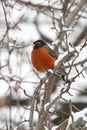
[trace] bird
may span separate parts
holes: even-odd
[[[31,53],[31,61],[33,66],[37,71],[42,72],[40,73],[46,72],[51,69],[54,69],[54,64],[57,58],[57,56],[54,50],[51,49],[44,41],[40,40],[37,40],[33,42],[29,42],[31,43],[29,44],[33,46],[33,49]]]

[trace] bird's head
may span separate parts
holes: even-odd
[[[30,43],[33,47],[33,49],[39,48],[45,46],[47,44],[41,40],[38,40],[34,42],[30,42]]]

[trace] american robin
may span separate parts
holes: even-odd
[[[49,47],[48,46],[45,42],[41,40],[36,40],[38,41],[32,42],[29,44],[33,45],[33,49],[31,55],[31,60],[34,67],[37,71],[41,72],[45,72],[49,70],[50,69],[54,69],[54,63],[57,58],[57,57],[54,51]]]

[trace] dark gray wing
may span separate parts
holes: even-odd
[[[50,55],[56,59],[57,59],[57,56],[54,50],[53,50],[47,45],[43,46],[45,47]]]

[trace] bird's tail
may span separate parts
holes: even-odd
[[[67,83],[71,82],[69,81],[71,80],[67,79],[67,74],[64,70],[59,68],[60,69],[55,70],[53,74],[54,75],[58,77]]]

